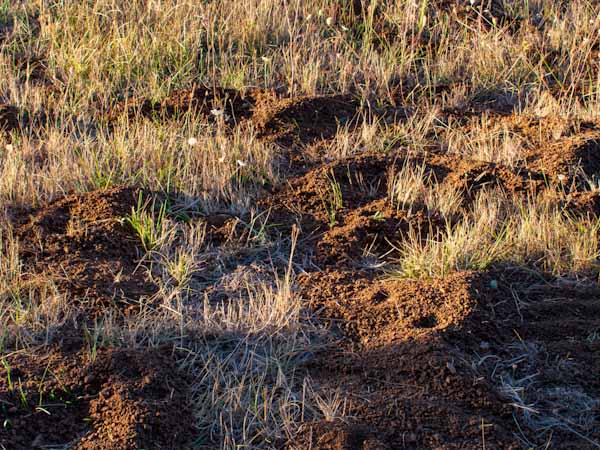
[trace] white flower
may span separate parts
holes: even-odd
[[[262,56],[261,59],[264,63],[268,63],[271,62],[271,58],[264,56]]]
[[[334,25],[335,21],[333,17],[327,17],[326,22],[327,26],[331,27],[332,26]]]
[[[247,163],[243,161],[238,159],[236,162],[239,167],[246,167],[247,165]]]
[[[341,25],[341,29],[346,32],[349,31],[349,28],[343,25]]]
[[[213,116],[218,117],[223,117],[225,114],[223,110],[221,109],[212,109],[210,112]]]
[[[194,137],[190,137],[187,142],[189,146],[193,146],[192,147],[198,144],[198,140]]]
[[[566,175],[562,174],[559,174],[557,177],[560,182],[564,182],[567,178]]]

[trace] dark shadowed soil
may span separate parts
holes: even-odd
[[[538,119],[500,114],[498,120],[510,125],[527,141],[530,152],[513,166],[433,153],[412,155],[401,149],[384,155],[367,153],[333,162],[312,163],[257,203],[272,212],[271,219],[285,231],[295,221],[304,232],[303,250],[311,255],[312,269],[298,277],[299,293],[316,316],[329,323],[339,339],[334,347],[319,354],[306,368],[322,393],[338,392],[349,398],[342,417],[303,425],[292,448],[337,449],[500,449],[545,446],[552,448],[592,448],[599,437],[600,386],[595,380],[598,352],[597,284],[593,281],[569,282],[502,267],[484,273],[464,272],[433,280],[390,280],[374,269],[380,261],[394,258],[395,247],[412,227],[426,237],[453,223],[454,217],[445,217],[421,204],[405,205],[402,209],[392,208],[386,193],[391,174],[405,163],[424,166],[429,182],[448,185],[462,194],[462,207],[470,208],[477,191],[494,187],[525,197],[559,186],[566,194],[565,213],[597,216],[597,193],[585,191],[585,180],[598,176],[596,127],[592,124],[564,125],[562,133],[552,132]],[[323,119],[322,139],[329,137],[327,119]],[[332,211],[334,189],[342,200]],[[308,124],[306,146],[315,132]]]
[[[189,419],[191,412],[186,399],[186,378],[172,364],[168,350],[130,350],[98,349],[96,353],[89,348],[65,352],[56,347],[46,348],[42,347],[31,352],[20,352],[4,357],[0,389],[0,413],[4,426],[0,428],[0,441],[12,449],[55,448],[99,449],[164,448],[185,448],[192,433]]]

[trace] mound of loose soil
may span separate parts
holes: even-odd
[[[191,111],[216,121],[220,116],[224,121],[235,123],[252,115],[253,108],[256,102],[256,96],[261,96],[261,91],[251,90],[245,93],[232,89],[217,87],[196,86],[175,91],[161,101],[156,101],[146,98],[129,98],[120,103],[112,110],[106,116],[109,121],[115,120],[124,115],[131,119],[139,115],[146,117],[168,118]]]
[[[391,167],[395,165],[395,159],[384,155],[367,155],[345,160],[322,164],[312,169],[303,175],[290,179],[269,196],[259,201],[259,207],[286,210],[295,214],[303,220],[306,215],[319,222],[325,222],[329,220],[328,204],[333,193],[334,186],[339,186],[342,205],[341,209],[349,210],[364,206],[374,200],[380,199],[386,196],[387,182],[387,175]]]
[[[411,231],[421,233],[423,237],[435,233],[456,222],[456,214],[448,213],[448,217],[417,199],[411,204],[393,206],[388,194],[391,173],[398,172],[403,165],[411,165],[416,168],[423,166],[425,182],[430,185],[443,184],[455,190],[462,198],[464,207],[470,207],[477,192],[484,188],[498,187],[510,192],[524,195],[533,193],[544,186],[544,180],[541,174],[520,168],[510,168],[499,164],[468,160],[452,155],[434,155],[408,156],[406,152],[400,151],[393,154],[367,154],[315,166],[301,175],[288,179],[286,183],[274,189],[271,195],[258,201],[259,208],[270,210],[270,220],[276,225],[288,226],[293,223],[298,223],[306,234],[313,236],[315,262],[322,268],[339,264],[357,263],[360,259],[371,253],[382,255],[389,251]]]
[[[600,132],[592,132],[565,139],[554,144],[539,150],[530,157],[532,166],[548,176],[551,179],[557,180],[559,176],[564,177],[563,183],[568,186],[577,175],[583,175],[591,179],[597,176],[600,172]]]
[[[310,442],[318,449],[417,448],[521,448],[521,436],[515,421],[522,427],[555,424],[554,433],[539,433],[537,446],[550,441],[555,448],[592,448],[589,441],[599,439],[600,385],[597,381],[600,319],[598,285],[561,282],[542,282],[531,274],[506,271],[487,273],[457,273],[443,279],[421,280],[381,280],[369,272],[331,270],[321,273],[311,273],[300,276],[301,294],[320,317],[329,321],[342,339],[337,347],[320,355],[309,369],[321,392],[342,392],[349,397],[346,423],[308,424],[299,435],[300,442]],[[526,400],[520,404],[513,392]]]
[[[325,267],[351,263],[359,263],[361,259],[375,255],[383,255],[390,251],[395,242],[400,240],[408,232],[411,227],[415,229],[426,229],[435,219],[426,215],[422,211],[409,215],[403,211],[392,208],[387,199],[379,199],[371,202],[361,207],[342,212],[346,214],[336,214],[336,224],[326,227],[315,246],[315,260],[320,267]]]
[[[569,195],[565,206],[566,210],[581,215],[588,215],[598,217],[600,217],[600,191],[588,191],[586,192],[574,192]]]
[[[331,271],[322,273],[317,272],[302,276],[299,281],[305,295],[313,308],[319,310],[321,315],[335,320],[347,339],[366,345],[386,345],[399,341],[404,341],[459,325],[473,310],[476,305],[473,282],[474,275],[468,273],[454,275],[446,279],[421,282],[410,280],[383,281],[355,271],[342,272]]]
[[[15,228],[15,234],[19,241],[19,255],[23,263],[27,279],[32,283],[42,280],[51,280],[72,300],[101,313],[103,308],[116,302],[124,307],[128,304],[135,304],[141,297],[153,295],[157,287],[147,281],[143,270],[137,266],[142,253],[138,245],[139,239],[122,223],[122,219],[129,214],[138,201],[139,190],[128,187],[117,187],[110,189],[69,196],[51,203],[27,214],[20,214]]]
[[[81,351],[64,353],[57,348],[41,348],[32,354],[21,352],[5,357],[0,382],[0,415],[3,425],[0,429],[0,442],[12,449],[53,448],[105,449],[158,448],[185,448],[192,434],[191,413],[187,401],[185,376],[178,372],[168,354],[161,350],[130,350],[98,349],[96,354],[89,348]]]
[[[500,188],[505,191],[516,193],[531,193],[536,191],[543,186],[544,180],[541,174],[524,169],[518,168],[512,169],[501,164],[488,162],[464,160],[460,162],[458,166],[448,177],[447,182],[454,187],[463,191],[471,198],[479,191],[484,188]]]
[[[397,164],[395,158],[383,155],[370,155],[321,165],[309,170],[306,174],[290,179],[288,183],[279,187],[269,196],[258,201],[260,208],[270,210],[270,222],[287,227],[294,222],[298,222],[305,234],[314,236],[312,241],[317,262],[321,267],[339,263],[346,264],[355,262],[369,249],[383,253],[389,248],[389,241],[394,241],[402,232],[406,232],[410,226],[427,222],[429,218],[422,214],[407,215],[404,211],[393,209],[387,197],[387,177],[392,167]]]
[[[339,129],[346,126],[351,127],[358,111],[359,105],[351,96],[344,95],[290,98],[261,102],[260,107],[255,110],[252,120],[258,129],[261,136],[288,146],[294,144],[311,144],[317,141],[333,138]]]
[[[461,358],[451,340],[445,337],[450,331],[463,330],[478,306],[478,289],[483,282],[477,274],[461,273],[442,279],[427,281],[402,280],[384,281],[373,278],[366,273],[333,271],[301,276],[302,294],[321,317],[329,319],[342,334],[341,348],[322,354],[310,371],[322,391],[338,390],[350,396],[349,411],[351,422],[360,432],[333,427],[327,432],[328,438],[320,434],[319,428],[312,430],[314,442],[334,442],[314,447],[323,449],[410,448],[481,448],[483,432],[486,437],[486,448],[516,448],[517,441],[510,433],[512,419],[510,409],[484,379],[477,379]],[[308,439],[306,430],[301,439]]]

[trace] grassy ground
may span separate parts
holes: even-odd
[[[352,302],[380,282],[386,291],[422,285],[441,293],[438,282],[465,273],[486,274],[484,282],[499,311],[509,302],[523,327],[540,317],[559,321],[561,309],[527,315],[530,309],[566,298],[563,311],[579,311],[556,340],[575,339],[584,360],[571,362],[572,348],[555,347],[549,331],[521,337],[509,323],[504,329],[512,337],[460,346],[444,336],[463,361],[447,370],[471,380],[486,379],[486,389],[511,411],[493,415],[516,448],[598,448],[600,395],[596,382],[562,376],[597,369],[598,322],[593,320],[599,263],[600,159],[600,7],[592,0],[523,2],[263,0],[181,1],[6,1],[0,2],[0,322],[1,326],[0,445],[6,448],[357,448],[504,448],[506,441],[486,434],[487,413],[474,412],[476,433],[441,431],[425,420],[417,425],[395,422],[390,437],[384,421],[371,422],[357,398],[367,395],[349,381],[359,369],[323,371],[340,349],[360,356],[459,330],[473,311],[489,311],[477,298],[462,320],[436,318],[427,332],[401,337],[395,332],[412,324],[385,322],[385,332],[366,338],[361,329],[379,329],[386,317],[364,320],[360,308],[351,313],[326,302]],[[144,381],[157,367],[141,361],[128,381],[107,361],[122,361],[119,351],[166,355],[175,380]],[[186,424],[175,441],[146,413],[160,403],[144,391],[168,390],[182,404],[159,411]],[[124,423],[94,407],[106,388],[124,384],[118,407],[107,401],[106,408],[131,412],[133,423]],[[311,424],[359,425],[361,437],[334,437]],[[352,289],[343,283],[311,278],[336,271],[350,274]],[[73,386],[43,387],[62,366]],[[64,435],[53,434],[52,427],[77,417],[82,426]],[[95,386],[76,366],[108,374]],[[48,397],[54,392],[75,392],[72,403]],[[504,326],[513,312],[490,319]],[[152,423],[143,433],[135,426]],[[435,394],[440,404],[450,398]]]

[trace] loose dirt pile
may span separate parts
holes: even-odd
[[[140,300],[148,298],[157,290],[138,265],[142,253],[139,237],[121,220],[131,213],[143,192],[129,187],[116,187],[110,189],[70,195],[32,211],[16,213],[13,233],[19,240],[19,255],[23,264],[22,294],[25,299],[30,289],[38,283],[53,283],[72,305],[66,312],[74,315],[55,334],[54,344],[8,354],[3,359],[0,380],[0,442],[14,449],[61,447],[88,449],[187,448],[194,434],[186,377],[174,364],[170,349],[118,349],[106,346],[92,319],[112,311],[126,315],[138,309]]]
[[[429,281],[380,281],[365,273],[332,271],[301,276],[302,293],[320,317],[330,320],[340,332],[340,346],[319,356],[309,370],[324,392],[342,392],[350,396],[344,421],[308,426],[301,437],[319,449],[480,448],[484,441],[487,448],[522,448],[526,443],[517,426],[555,425],[558,429],[549,439],[558,448],[588,448],[589,441],[580,437],[597,440],[600,387],[594,375],[597,371],[598,340],[593,338],[599,329],[597,287],[551,285],[516,274],[486,274],[462,273]],[[515,299],[520,294],[528,303]]]
[[[423,238],[431,237],[454,222],[419,200],[394,209],[387,193],[394,173],[407,164],[422,168],[426,186],[448,186],[461,194],[460,208],[472,208],[476,192],[495,187],[524,198],[559,187],[566,194],[565,214],[596,214],[596,193],[585,191],[584,180],[596,176],[597,137],[594,124],[550,134],[535,118],[499,115],[497,120],[512,126],[528,143],[529,152],[513,165],[472,160],[456,155],[430,153],[415,155],[399,149],[386,155],[367,154],[338,161],[309,164],[305,171],[289,178],[258,205],[272,211],[271,219],[285,230],[296,221],[306,236],[301,250],[312,255],[313,269],[299,277],[300,294],[320,319],[328,321],[340,339],[335,347],[323,352],[306,367],[321,393],[329,399],[340,393],[349,399],[326,421],[304,425],[293,448],[340,449],[455,448],[520,448],[551,444],[557,448],[591,448],[591,442],[598,440],[600,391],[594,377],[598,349],[597,286],[589,281],[576,285],[508,268],[479,273],[463,272],[432,280],[388,280],[375,270],[379,262],[394,259],[395,244],[404,240],[409,229],[418,230]],[[307,127],[308,144],[313,132]]]
[[[0,379],[0,406],[3,425],[0,429],[0,442],[10,444],[10,448],[56,448],[99,449],[163,448],[183,448],[188,444],[192,429],[186,419],[191,413],[186,401],[186,378],[174,367],[168,352],[160,350],[145,350],[86,349],[66,352],[56,347],[38,349],[32,353],[20,352],[3,358],[3,375]]]
[[[106,307],[116,303],[123,309],[135,305],[143,297],[150,297],[157,288],[148,281],[142,268],[138,267],[138,262],[143,254],[137,237],[122,221],[138,203],[140,191],[130,187],[116,187],[108,190],[79,195],[71,195],[17,218],[15,232],[20,244],[20,255],[29,281],[34,284],[37,279],[51,280],[71,299],[86,307],[91,314],[101,314]]]
[[[218,87],[195,86],[191,88],[178,90],[173,92],[167,97],[158,102],[145,98],[129,98],[120,103],[106,115],[106,119],[110,121],[116,120],[123,115],[131,119],[138,116],[160,119],[172,118],[190,111],[209,118],[214,121],[220,118],[225,121],[235,123],[248,117],[257,101],[265,93],[251,90],[244,93],[236,90]]]

